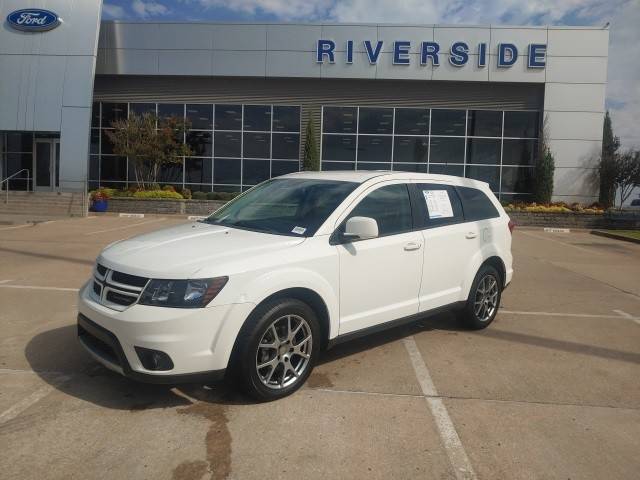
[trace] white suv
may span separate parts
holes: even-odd
[[[454,308],[471,329],[489,326],[498,311],[502,290],[512,279],[511,231],[513,225],[486,183],[462,178],[428,174],[372,171],[299,173],[272,179],[249,190],[202,221],[180,225],[111,244],[99,255],[92,279],[79,291],[78,339],[94,358],[109,368],[134,379],[163,383],[206,381],[233,376],[255,398],[267,400],[289,395],[305,382],[324,347],[405,322],[445,308]]]

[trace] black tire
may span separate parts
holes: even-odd
[[[237,385],[249,395],[259,401],[271,401],[290,395],[302,386],[310,374],[318,357],[321,345],[321,331],[317,317],[312,308],[300,300],[287,298],[280,298],[266,302],[255,309],[242,327],[237,339],[232,357],[232,374]],[[276,348],[267,345],[279,342],[286,336],[281,329],[293,324],[289,331],[295,330],[298,319],[303,319],[306,325],[299,329],[311,335],[308,359],[301,357],[305,352],[295,353],[296,342],[302,343],[300,332],[286,345]],[[263,362],[276,362],[277,366],[271,371],[269,366],[258,370],[258,359],[264,355]],[[273,339],[271,327],[277,320],[275,327],[278,340]],[[270,374],[277,376],[270,379],[268,385],[262,380]],[[297,376],[293,373],[296,365],[303,367]],[[279,386],[272,384],[280,378],[284,381]],[[272,338],[271,342],[262,342],[265,338]],[[298,362],[307,361],[303,366]],[[288,315],[291,319],[284,320]],[[271,358],[274,353],[277,357]],[[305,334],[302,338],[309,337]]]
[[[501,276],[497,269],[491,265],[485,264],[480,268],[475,277],[470,290],[468,298],[464,307],[459,313],[460,320],[469,328],[475,330],[483,329],[490,325],[496,317],[500,304],[503,287],[503,281]],[[487,295],[483,295],[483,290],[486,290],[487,285],[491,285],[495,280],[495,301],[487,300]],[[478,312],[479,301],[483,302]],[[493,307],[490,312],[491,305]]]

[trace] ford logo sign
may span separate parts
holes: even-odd
[[[57,14],[51,11],[42,9],[33,8],[31,9],[23,9],[14,11],[7,16],[7,21],[12,28],[24,31],[37,32],[47,31],[56,28],[61,22],[61,21]]]

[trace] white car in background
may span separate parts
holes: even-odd
[[[218,380],[226,375],[237,379],[248,393],[264,401],[288,395],[304,384],[322,350],[339,342],[416,319],[443,309],[455,309],[470,328],[485,328],[496,318],[503,288],[512,280],[511,232],[513,225],[486,183],[456,177],[414,173],[362,171],[298,173],[269,180],[244,193],[202,221],[164,229],[110,245],[98,257],[92,278],[79,292],[78,339],[94,358],[114,371],[135,379],[163,383]]]

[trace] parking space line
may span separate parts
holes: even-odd
[[[0,231],[10,230],[23,228],[31,226],[33,226],[33,224],[24,224],[20,225],[0,228]]]
[[[554,239],[547,236],[542,236],[520,230],[519,233],[523,235],[538,239],[546,240],[579,250],[591,254],[602,255],[602,252],[597,251],[593,249],[588,249]]]
[[[67,376],[61,376],[57,378],[50,380],[51,384],[44,385],[0,414],[0,425],[4,424],[13,419],[32,406],[37,403],[48,395],[58,386],[68,380]]]
[[[89,236],[87,235],[92,235],[125,229],[143,225],[148,224],[161,222],[166,220],[164,217],[159,219],[150,220],[127,225],[101,230],[85,233],[84,235]]]
[[[458,480],[471,480],[477,478],[472,466],[442,399],[438,397],[438,394],[427,367],[422,356],[419,351],[413,336],[402,339],[408,353],[416,376],[433,416],[446,452]]]
[[[596,314],[569,313],[551,312],[516,311],[514,311],[499,309],[499,313],[515,315],[547,316],[564,317],[589,318],[616,319],[623,317],[629,318],[635,321],[639,320],[631,315],[623,312],[618,315]],[[614,310],[614,312],[622,312],[618,310]]]
[[[59,287],[43,286],[36,286],[18,285],[14,285],[0,284],[0,288],[20,289],[37,290],[63,291],[77,292],[80,289],[76,288]]]
[[[621,310],[612,310],[617,313],[621,316],[621,317],[629,319],[633,321],[637,324],[640,325],[640,319],[637,318],[628,313]]]
[[[0,283],[0,285],[3,284],[9,283],[13,280],[1,280]]]

